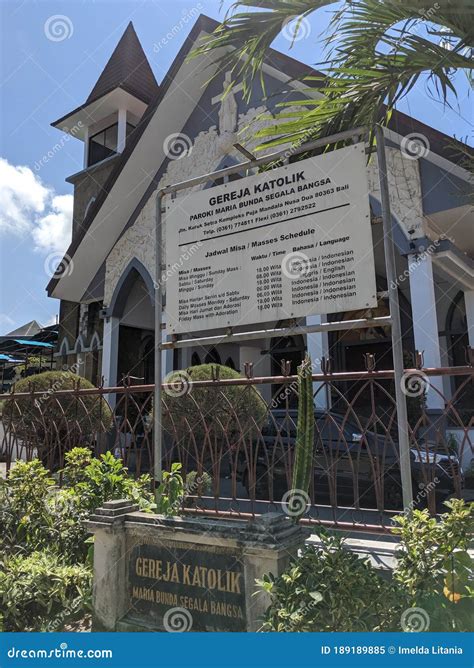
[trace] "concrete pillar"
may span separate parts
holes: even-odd
[[[102,361],[102,375],[104,379],[104,387],[111,387],[116,386],[117,380],[118,347],[119,341],[119,329],[120,319],[116,317],[107,317],[104,322]],[[115,395],[107,395],[110,404],[115,405]]]
[[[93,517],[94,544],[93,591],[93,626],[95,631],[115,631],[118,620],[125,615],[129,608],[128,593],[125,586],[128,555],[126,548],[126,534],[124,530],[124,524],[127,514],[138,510],[138,506],[127,500],[115,500],[104,503],[102,507],[98,509]]]
[[[408,255],[409,276],[415,348],[419,351],[424,353],[424,367],[441,367],[441,358],[433,273],[432,258],[428,253],[421,255]],[[427,392],[427,409],[434,412],[444,410],[444,398],[437,392],[443,393],[442,377],[430,377],[429,381],[430,385]]]
[[[118,122],[117,145],[117,153],[121,153],[125,149],[126,139],[127,110],[123,109],[119,109],[118,114]]]
[[[308,353],[311,357],[313,368],[313,373],[319,373],[321,370],[321,361],[322,357],[328,358],[329,346],[327,333],[319,332],[306,334],[306,348]],[[326,410],[330,408],[330,389],[327,384],[318,382],[313,384],[314,401],[315,407],[321,410]],[[306,326],[318,325],[327,322],[327,317],[323,315],[306,316]]]
[[[468,331],[468,342],[470,347],[474,348],[474,289],[469,291],[465,291],[464,294],[466,314],[467,325]]]

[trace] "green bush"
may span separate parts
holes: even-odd
[[[196,471],[190,471],[184,480],[181,463],[172,463],[170,471],[163,471],[162,480],[156,495],[157,504],[156,513],[168,516],[177,516],[181,514],[183,504],[189,507],[192,503],[192,499],[188,498],[194,495],[204,495],[210,492],[212,485],[212,478],[208,473],[204,472],[199,476]]]
[[[260,427],[267,415],[267,405],[254,386],[241,385],[200,387],[193,386],[193,381],[212,380],[214,374],[219,373],[219,379],[237,379],[242,377],[238,372],[226,366],[215,364],[204,364],[171,373],[166,379],[166,383],[176,383],[178,392],[164,392],[163,427],[178,439],[187,441],[193,434],[198,442],[204,440],[207,428],[212,438],[244,433],[248,439],[255,427]],[[179,393],[180,379],[190,379],[189,391],[184,394]]]
[[[60,631],[66,622],[83,613],[84,604],[89,600],[92,581],[92,573],[89,567],[83,564],[67,565],[53,551],[34,552],[27,556],[19,554],[7,556],[0,563],[0,623],[3,627],[2,631]]]
[[[150,476],[143,476],[136,480],[129,476],[125,467],[109,452],[96,459],[91,457],[88,449],[76,448],[66,454],[66,465],[62,473],[65,486],[61,488],[57,487],[55,481],[39,460],[28,462],[17,461],[6,479],[0,479],[0,551],[9,554],[20,552],[27,554],[37,550],[48,549],[62,556],[69,563],[84,559],[87,554],[85,521],[94,510],[108,500],[123,498],[132,499],[143,510],[151,510],[154,506]]]
[[[474,561],[468,551],[474,528],[474,504],[466,505],[463,500],[453,499],[444,503],[449,510],[438,519],[430,516],[428,510],[414,510],[410,516],[401,515],[394,518],[397,525],[392,531],[401,538],[397,566],[394,572],[394,580],[401,586],[408,596],[410,607],[422,608],[428,614],[430,622],[429,631],[474,631],[474,590],[472,585],[474,572]]]
[[[14,387],[14,393],[26,393],[33,389],[34,394],[21,397],[13,395],[5,401],[2,418],[8,429],[14,430],[19,438],[33,442],[38,448],[40,456],[43,459],[43,450],[60,446],[68,449],[91,441],[96,432],[106,432],[112,427],[112,412],[106,400],[98,394],[84,395],[58,395],[57,392],[76,389],[78,382],[83,390],[95,388],[89,381],[68,371],[49,371],[18,381]]]
[[[367,560],[363,560],[343,546],[343,542],[340,538],[321,533],[321,546],[308,546],[281,576],[275,579],[272,575],[267,575],[259,583],[262,589],[271,595],[272,602],[266,613],[262,630],[277,632],[335,632],[396,631],[402,610],[406,607],[404,598],[392,583],[382,577]]]
[[[77,481],[72,488],[75,494],[79,497],[84,508],[90,513],[107,501],[115,499],[129,499],[138,504],[141,510],[150,511],[154,506],[154,499],[151,490],[151,477],[147,474],[143,475],[136,479],[128,475],[128,471],[120,459],[115,458],[111,452],[104,453],[98,458],[92,458],[83,470],[83,474],[79,480],[77,460],[85,456],[84,449],[76,448],[66,455],[66,466],[64,470],[65,480],[73,478]]]
[[[449,511],[437,519],[430,516],[427,510],[416,510],[410,515],[397,516],[394,533],[400,536],[397,565],[390,580],[383,577],[379,571],[344,547],[342,539],[322,533],[320,547],[307,547],[278,579],[268,574],[258,584],[271,596],[271,603],[265,615],[262,630],[283,632],[302,631],[407,631],[412,630],[466,632],[474,630],[474,593],[473,582],[474,564],[468,550],[473,528],[474,504],[467,505],[461,500],[452,500],[445,503]],[[411,620],[416,620],[417,629],[411,626]]]
[[[56,518],[48,511],[48,501],[55,484],[49,473],[37,459],[30,462],[17,461],[6,479],[0,478],[0,552],[9,552],[19,549],[24,552],[47,547],[54,536]]]
[[[129,476],[126,467],[109,452],[95,460],[87,448],[76,448],[65,454],[66,464],[61,476],[65,486],[59,489],[55,480],[38,459],[27,462],[17,461],[6,479],[0,478],[0,626],[9,631],[27,631],[60,630],[66,621],[75,615],[82,615],[90,594],[91,578],[90,568],[87,564],[90,538],[85,527],[85,521],[95,509],[106,501],[121,498],[133,499],[142,510],[151,510],[154,506],[150,476],[143,476],[136,481]]]

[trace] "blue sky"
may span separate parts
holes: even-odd
[[[61,133],[49,124],[84,102],[127,25],[132,20],[158,81],[162,79],[190,29],[191,23],[164,46],[153,48],[184,15],[195,10],[218,19],[223,16],[220,0],[144,0],[140,1],[94,0],[71,0],[67,2],[44,2],[40,0],[0,1],[0,97],[0,335],[34,318],[42,324],[52,323],[59,308],[59,301],[47,298],[45,290],[54,263],[67,245],[70,227],[72,187],[63,180],[82,168],[83,144],[77,140],[64,141],[61,149],[49,160],[42,159],[61,139]],[[467,83],[461,74],[457,79],[460,92],[457,111],[450,111],[431,99],[421,82],[399,106],[401,110],[450,135],[466,137],[472,133],[472,102],[467,98]],[[274,43],[275,47],[311,65],[322,61],[320,33],[328,23],[328,11],[319,11],[310,18],[310,32],[289,51],[289,42],[282,36]],[[47,38],[47,19],[62,14],[68,36],[59,42]]]

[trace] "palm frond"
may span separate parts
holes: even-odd
[[[377,122],[387,123],[396,104],[409,93],[422,76],[427,80],[431,94],[447,105],[451,96],[457,97],[452,75],[458,71],[472,72],[472,47],[474,40],[474,0],[442,0],[430,6],[423,0],[393,0],[386,2],[375,0],[350,0],[335,12],[325,39],[328,54],[326,62],[318,64],[325,74],[306,77],[308,98],[283,102],[273,124],[257,132],[257,136],[263,139],[261,149],[290,141],[299,143],[317,136],[325,136],[358,126],[374,127]],[[195,55],[216,51],[220,70],[232,71],[234,80],[243,81],[245,96],[249,99],[254,80],[258,77],[264,86],[262,69],[270,44],[295,15],[302,19],[323,6],[333,4],[327,0],[270,0],[266,1],[242,0],[233,5],[221,26],[196,50]],[[314,82],[319,82],[323,96],[314,99]],[[255,8],[255,11],[236,12],[239,7]],[[449,49],[441,38],[449,37]],[[295,112],[295,104],[301,104],[303,108]]]
[[[262,69],[268,50],[275,38],[294,20],[294,30],[298,30],[298,22],[321,7],[334,4],[335,0],[239,0],[231,6],[222,24],[209,36],[203,39],[190,55],[191,58],[205,54],[216,53],[217,73],[231,71],[234,80],[242,81],[244,96],[249,99],[255,79],[259,79],[264,91],[265,84],[262,74]],[[255,11],[246,12],[238,11],[239,7],[252,7]]]

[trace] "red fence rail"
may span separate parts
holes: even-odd
[[[288,512],[288,495],[291,485],[298,401],[296,376],[281,376],[200,381],[184,375],[181,382],[163,384],[163,468],[169,470],[173,462],[181,461],[185,476],[194,481],[185,503],[187,512],[247,517],[275,508]],[[315,433],[313,472],[309,493],[300,492],[301,502],[307,506],[307,521],[375,530],[388,525],[391,514],[402,509],[393,370],[314,374]],[[56,385],[40,391],[32,379],[29,392],[2,395],[0,453],[8,471],[16,459],[39,457],[50,470],[61,471],[65,453],[76,446],[88,447],[97,455],[110,449],[136,476],[153,470],[153,385],[129,385],[110,388],[62,389]],[[437,369],[410,369],[405,372],[414,497],[414,504],[437,512],[446,497],[466,495],[465,471],[473,457],[474,435],[474,370],[471,366]],[[439,397],[444,409],[434,415],[426,406],[426,393]],[[453,390],[447,398],[430,379],[437,377],[448,378]]]

